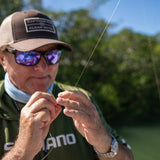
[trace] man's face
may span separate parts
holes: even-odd
[[[45,60],[43,56],[42,56],[40,61],[37,65],[33,66],[24,66],[16,63],[14,57],[14,55],[8,52],[7,51],[1,60],[1,64],[2,64],[5,71],[8,72],[10,80],[17,88],[29,94],[33,94],[36,91],[44,91],[44,92],[48,90],[50,86],[54,81],[56,77],[58,70],[59,63],[58,65],[58,63],[54,65],[48,65]],[[56,49],[55,47],[48,45],[46,46],[41,47],[37,49],[36,50],[36,51],[43,52],[48,51],[52,49]]]

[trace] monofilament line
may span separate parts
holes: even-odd
[[[81,73],[76,83],[75,82],[75,86],[77,86],[81,78],[84,73],[84,72],[86,69],[90,61],[90,60],[92,57],[95,51],[103,36],[110,23],[110,22],[118,7],[120,2],[120,0],[118,0],[118,1],[112,13],[111,17],[110,17],[108,22],[105,26],[103,31],[102,32],[95,45],[92,51],[90,56],[89,56],[88,60]],[[44,160],[47,156],[48,158],[48,156],[52,151],[54,149],[52,146],[52,149],[47,153],[48,154],[44,156],[41,160]],[[50,137],[52,138],[52,134],[49,132]]]
[[[52,151],[54,148],[52,147],[49,151],[41,160],[45,160]],[[49,132],[50,137],[52,138],[52,134]]]
[[[87,61],[78,79],[76,83],[75,82],[75,86],[77,86],[79,82],[82,77],[82,76],[84,73],[93,55],[95,51],[101,40],[103,36],[111,21],[113,16],[114,16],[115,13],[120,3],[120,0],[119,0],[116,5],[113,11],[111,16],[110,17],[108,22],[105,26],[103,30],[96,43]]]

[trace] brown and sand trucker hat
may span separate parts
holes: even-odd
[[[24,11],[16,12],[5,18],[0,27],[0,47],[4,46],[5,45],[9,45],[17,50],[24,51],[28,51],[33,50],[42,46],[49,44],[55,44],[59,46],[61,48],[70,51],[72,51],[72,47],[66,43],[58,40],[58,37],[56,28],[54,25],[52,20],[47,16],[43,13],[37,10],[28,10]]]

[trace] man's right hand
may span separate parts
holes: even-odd
[[[45,139],[48,133],[50,125],[51,124],[53,120],[55,120],[60,113],[61,111],[61,107],[57,105],[56,101],[52,95],[47,93],[41,92],[35,92],[31,97],[27,104],[24,106],[21,112],[20,119],[19,133],[16,141],[14,146],[11,150],[10,152],[14,152],[12,155],[19,153],[19,158],[17,156],[17,159],[33,159],[36,154],[40,151],[44,143],[44,139]],[[14,156],[10,159],[14,160]]]

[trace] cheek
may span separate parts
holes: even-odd
[[[10,72],[8,71],[13,70],[12,67],[13,69],[14,63],[13,55],[7,54],[6,52],[6,55],[1,58],[1,63],[5,72]]]
[[[56,76],[58,72],[59,64],[56,64],[52,66],[49,66],[49,70],[52,77],[55,79]]]
[[[24,86],[25,86],[26,80],[28,76],[27,77],[28,74],[29,73],[24,70],[19,69],[15,68],[13,68],[13,70],[9,72],[11,82],[18,88],[21,89],[23,85]]]

